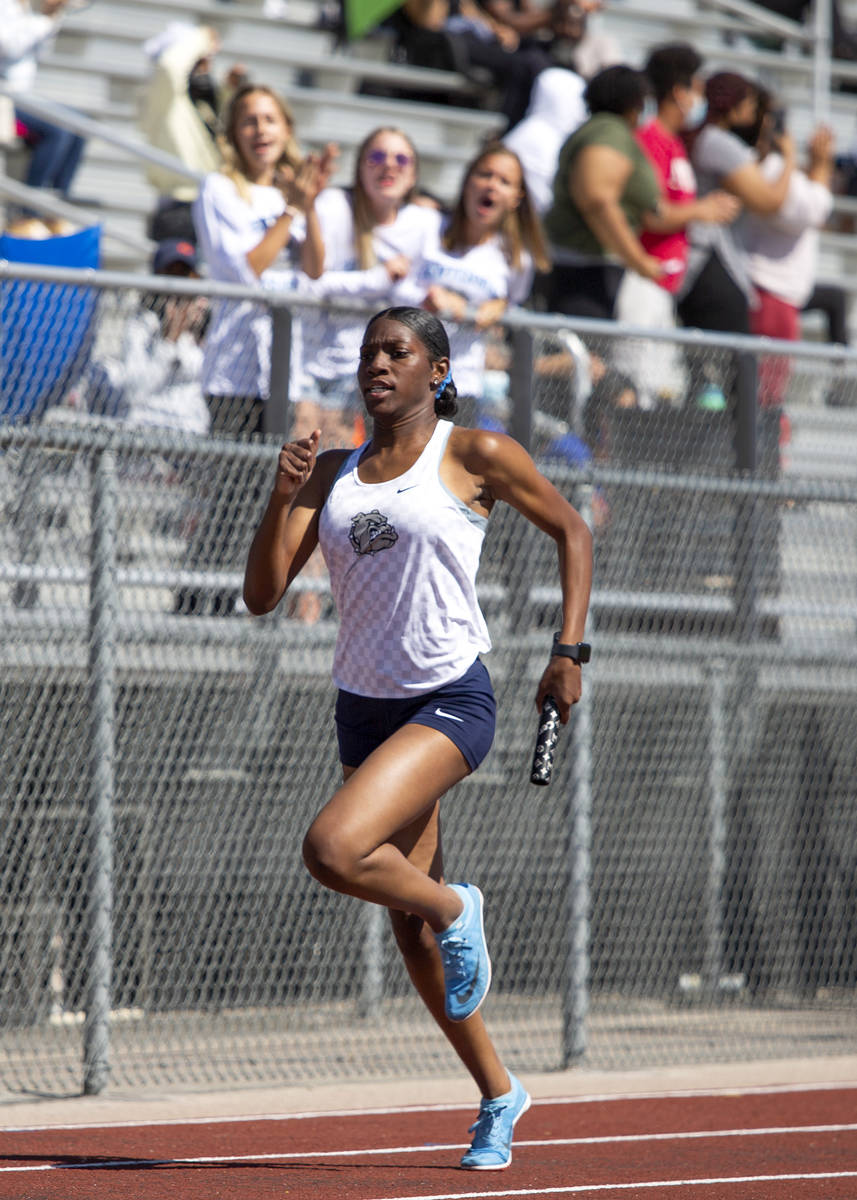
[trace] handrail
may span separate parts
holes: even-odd
[[[0,196],[33,211],[54,218],[61,218],[79,225],[87,226],[96,223],[101,225],[104,237],[130,248],[142,256],[148,257],[154,251],[155,243],[149,239],[138,237],[113,228],[109,220],[58,198],[45,188],[31,187],[0,173]]]
[[[813,22],[811,28],[780,16],[745,0],[708,0],[713,6],[731,13],[797,44],[811,47],[813,54],[812,68],[813,74],[813,117],[817,125],[828,117],[830,106],[830,90],[832,74],[831,55],[832,0],[815,0]]]
[[[774,13],[767,9],[746,0],[707,0],[710,6],[742,18],[752,25],[801,44],[813,44],[814,32],[798,22]]]
[[[59,102],[47,100],[30,92],[12,91],[7,85],[0,83],[0,93],[12,99],[17,107],[62,128],[89,139],[99,139],[126,151],[129,155],[162,167],[187,179],[200,183],[205,175],[189,167],[181,160],[140,140],[129,137]]]
[[[273,308],[322,309],[369,316],[378,310],[376,305],[329,297],[320,298],[288,290],[246,286],[215,281],[117,271],[15,263],[0,259],[0,280],[12,279],[73,285],[104,290],[126,288],[172,295],[195,296],[249,301]],[[686,345],[770,354],[797,355],[807,359],[817,359],[827,364],[857,362],[857,349],[837,344],[786,341],[749,335],[721,333],[689,328],[659,329],[632,325],[609,320],[566,316],[511,308],[497,324],[509,329],[546,333],[569,331],[596,336],[641,338],[651,341],[665,341]],[[472,322],[477,315],[475,308],[469,308],[465,319]]]

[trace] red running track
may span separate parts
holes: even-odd
[[[576,1197],[612,1200],[849,1200],[857,1199],[857,1085],[538,1100],[518,1124],[513,1164],[502,1172],[465,1172],[457,1167],[475,1110],[457,1106],[93,1126],[21,1127],[0,1129],[0,1197],[12,1200],[295,1200],[463,1200],[469,1197]]]

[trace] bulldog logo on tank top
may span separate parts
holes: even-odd
[[[398,538],[398,533],[388,519],[376,508],[367,513],[359,512],[352,518],[349,539],[357,555],[373,555],[394,545]]]

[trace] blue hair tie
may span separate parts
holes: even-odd
[[[434,394],[436,400],[440,398],[447,384],[452,382],[451,370],[448,370],[447,374],[438,386]]]

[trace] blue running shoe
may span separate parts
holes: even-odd
[[[462,913],[447,929],[435,936],[441,954],[445,983],[445,1012],[449,1020],[457,1022],[465,1020],[478,1010],[488,991],[491,979],[491,966],[485,939],[482,915],[483,909],[483,895],[477,887],[467,884],[452,884],[452,888],[460,895],[464,905]]]
[[[482,1099],[478,1119],[468,1132],[475,1132],[471,1147],[461,1160],[462,1168],[473,1170],[497,1170],[506,1168],[512,1161],[511,1148],[514,1126],[519,1117],[530,1107],[531,1098],[518,1079],[509,1073],[512,1086],[509,1092],[493,1099]]]

